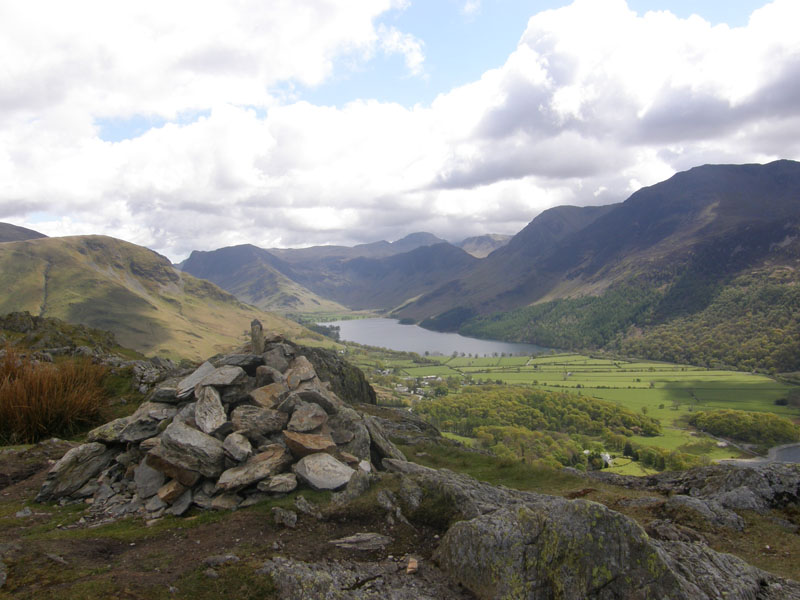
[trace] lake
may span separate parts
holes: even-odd
[[[423,356],[426,351],[432,354],[450,355],[454,352],[484,356],[496,354],[532,355],[550,350],[537,345],[486,340],[467,337],[454,333],[444,333],[427,330],[416,325],[401,325],[398,320],[383,318],[370,319],[356,319],[322,323],[340,327],[340,340],[355,342],[361,344],[403,351],[415,352]]]

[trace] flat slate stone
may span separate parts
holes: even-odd
[[[316,373],[312,364],[305,356],[299,356],[293,360],[289,369],[286,375],[287,384],[291,390],[298,387],[302,382],[311,380],[316,377]]]
[[[281,493],[289,493],[296,489],[298,485],[297,476],[293,473],[280,473],[260,482],[257,485],[258,490],[274,494]]]
[[[51,468],[43,485],[36,498],[37,502],[56,500],[62,497],[66,497],[76,492],[111,463],[118,450],[107,449],[105,445],[97,442],[92,442],[71,449]]]
[[[237,432],[233,432],[226,437],[223,443],[223,448],[225,452],[229,457],[238,462],[245,462],[253,453],[253,449],[251,444],[247,437]]]
[[[153,468],[146,463],[146,458],[143,458],[140,464],[135,468],[134,475],[134,480],[136,487],[136,491],[140,498],[145,499],[150,498],[155,495],[164,483],[166,478],[163,472]]]
[[[191,374],[178,383],[177,388],[176,395],[178,399],[182,399],[187,398],[193,394],[196,385],[202,381],[204,377],[205,377],[216,370],[214,366],[209,362],[205,362]]]
[[[276,408],[283,398],[289,391],[288,387],[283,383],[277,382],[262,386],[251,391],[248,395],[255,403],[264,408],[272,409]]]
[[[300,458],[319,452],[325,452],[336,448],[336,444],[330,436],[325,435],[301,433],[288,430],[282,432],[286,445],[295,457]]]
[[[286,426],[289,419],[288,415],[282,412],[275,410],[252,406],[239,406],[231,412],[231,420],[233,424],[234,430],[239,432],[248,437],[255,435],[266,435],[282,431]]]
[[[87,435],[88,442],[99,442],[107,444],[120,442],[120,436],[123,431],[131,421],[131,417],[123,417],[111,421],[100,426],[90,431]]]
[[[357,533],[353,535],[329,541],[329,543],[343,549],[362,550],[378,550],[388,545],[393,541],[391,537],[386,536],[376,533]]]
[[[299,478],[315,490],[335,490],[345,486],[356,471],[325,453],[317,453],[305,457],[293,465],[292,469]]]
[[[332,415],[336,414],[343,403],[332,393],[322,389],[316,388],[309,388],[307,389],[298,389],[297,394],[305,402],[316,404],[323,408],[327,414]]]
[[[209,373],[198,382],[202,386],[229,386],[238,384],[245,380],[247,376],[245,372],[241,367],[235,366],[222,366]]]

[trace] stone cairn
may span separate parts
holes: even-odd
[[[377,420],[354,410],[334,394],[327,383],[320,381],[311,362],[278,334],[264,334],[260,322],[253,321],[251,353],[226,355],[204,363],[187,376],[164,381],[132,416],[116,419],[89,432],[88,442],[69,451],[51,469],[36,501],[85,502],[92,505],[92,514],[99,519],[138,514],[152,520],[167,514],[181,516],[193,505],[206,509],[231,509],[248,506],[274,495],[287,493],[302,485],[316,490],[363,489],[369,486],[369,476],[385,457],[405,460],[401,452],[386,438]]]

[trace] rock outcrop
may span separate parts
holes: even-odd
[[[253,502],[267,494],[282,494],[302,484],[318,490],[342,490],[356,472],[371,473],[386,457],[403,459],[402,453],[386,438],[378,422],[355,411],[318,377],[313,361],[298,353],[297,347],[273,334],[265,333],[254,323],[255,343],[263,345],[263,353],[217,356],[181,378],[166,381],[131,415],[103,425],[88,433],[89,443],[70,450],[51,470],[36,500],[65,502],[92,497],[92,509],[97,515],[113,517],[135,513],[154,519],[166,513],[181,515],[194,503],[202,508],[232,508]],[[325,365],[339,365],[339,358],[317,351],[315,361],[327,355]],[[362,389],[356,385],[359,403],[365,399]]]

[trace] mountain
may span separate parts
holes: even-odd
[[[245,301],[260,307],[283,312],[345,312],[349,309],[383,309],[396,307],[433,288],[442,281],[465,274],[478,260],[462,250],[429,234],[422,233],[411,235],[392,243],[382,242],[350,248],[327,246],[295,250],[265,250],[249,245],[221,249],[209,252],[194,252],[183,264],[183,271],[211,281]]]
[[[344,260],[362,257],[367,258],[383,258],[397,254],[408,252],[420,247],[436,245],[446,241],[432,234],[424,232],[416,232],[394,242],[381,241],[358,245],[351,247],[330,245],[296,249],[268,249],[272,254],[291,264],[302,263],[308,265],[321,260],[332,259]]]
[[[0,283],[6,292],[0,299],[0,313],[25,310],[35,315],[57,318],[111,331],[121,344],[144,353],[198,359],[236,345],[254,317],[262,320],[266,329],[298,335],[308,334],[298,325],[244,304],[215,285],[176,270],[165,257],[145,248],[106,236],[55,237],[0,244]]]
[[[0,243],[7,242],[23,241],[25,240],[43,238],[48,236],[33,230],[7,223],[0,223]]]
[[[189,258],[181,264],[181,269],[197,277],[211,281],[233,294],[239,299],[262,309],[285,313],[289,312],[308,313],[332,312],[339,313],[347,312],[346,308],[334,301],[323,299],[290,278],[297,277],[291,265],[268,251],[252,245],[240,245],[209,252],[193,251]]]
[[[506,245],[513,236],[498,234],[488,234],[484,235],[467,238],[455,245],[473,256],[477,258],[484,258],[493,252],[493,251]]]
[[[597,208],[590,219],[583,209],[563,207],[542,213],[504,247],[489,256],[464,278],[452,281],[398,311],[399,316],[427,319],[427,326],[477,335],[529,341],[560,347],[612,347],[639,355],[705,364],[732,364],[741,368],[800,369],[795,332],[800,333],[800,299],[796,298],[800,276],[800,163],[784,160],[764,165],[707,165],[677,174],[666,181],[640,190],[621,204]]]

